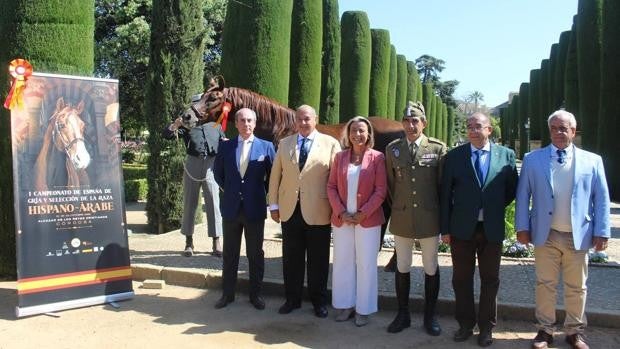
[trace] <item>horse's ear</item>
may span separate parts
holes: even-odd
[[[209,87],[206,92],[221,91],[224,89],[225,85],[225,81],[223,77],[224,76],[219,75],[210,79]]]
[[[57,101],[56,108],[56,112],[60,111],[60,110],[64,109],[65,106],[64,99],[63,97],[59,97]]]
[[[81,114],[83,112],[84,108],[84,102],[82,99],[79,104],[78,104],[76,108],[77,112],[77,114]]]

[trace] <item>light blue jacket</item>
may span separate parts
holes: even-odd
[[[565,188],[572,192],[571,209],[571,221],[574,246],[575,250],[585,250],[593,247],[592,240],[593,236],[610,238],[610,225],[609,221],[610,207],[610,198],[602,160],[599,155],[574,147],[574,183],[572,188]],[[539,246],[545,243],[549,234],[553,212],[553,178],[551,174],[551,167],[552,149],[550,145],[527,154],[524,159],[517,189],[515,222],[517,231],[529,231],[534,245]],[[530,209],[530,197],[532,200]]]

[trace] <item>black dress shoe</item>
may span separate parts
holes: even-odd
[[[547,349],[549,345],[553,344],[553,335],[549,334],[543,330],[539,330],[537,334],[532,343],[532,344],[531,348],[536,349]]]
[[[320,305],[318,306],[314,306],[314,312],[316,317],[322,318],[326,318],[328,315],[328,311],[326,306],[324,305]]]
[[[214,304],[215,309],[220,309],[226,307],[228,304],[233,302],[234,300],[234,296],[232,296],[222,295],[222,297]]]
[[[281,314],[287,314],[291,313],[294,309],[297,309],[301,307],[301,305],[297,303],[289,302],[291,301],[287,301],[279,308],[278,312]]]
[[[483,347],[487,347],[491,345],[493,343],[492,332],[493,331],[488,330],[484,330],[479,333],[478,338],[478,342],[479,346]]]
[[[260,296],[250,297],[250,302],[256,309],[260,310],[264,310],[265,308],[265,303],[264,299]]]
[[[455,333],[453,338],[455,342],[463,342],[473,335],[473,331],[471,329],[467,329],[462,327]]]

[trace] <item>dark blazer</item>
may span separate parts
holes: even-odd
[[[487,240],[494,242],[503,242],[505,235],[505,207],[514,201],[518,179],[515,161],[515,153],[511,149],[492,143],[490,149],[490,164],[488,173],[482,189],[478,183],[471,159],[471,153],[470,142],[451,150],[447,153],[442,176],[440,201],[441,215],[441,233],[452,235],[458,239],[467,240],[472,239],[478,219],[479,208],[484,209],[484,228]]]
[[[267,200],[266,202],[268,183],[271,169],[275,156],[275,151],[272,143],[255,137],[250,149],[248,166],[243,178],[241,178],[236,158],[238,143],[238,136],[233,139],[221,142],[218,153],[215,159],[214,172],[215,179],[222,191],[220,202],[222,218],[232,220],[238,217],[240,207],[243,201],[243,212],[248,220],[263,220],[266,218]]]

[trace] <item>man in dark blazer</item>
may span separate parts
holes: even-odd
[[[450,244],[453,267],[453,276],[452,281],[455,294],[456,308],[455,315],[460,327],[453,337],[456,342],[466,341],[473,333],[473,328],[477,323],[479,329],[478,344],[483,347],[492,344],[492,330],[497,320],[497,309],[496,298],[499,285],[499,268],[501,260],[502,246],[505,235],[505,207],[509,205],[515,197],[518,175],[516,169],[514,152],[507,148],[490,142],[489,137],[492,132],[492,128],[489,117],[481,113],[475,113],[467,119],[467,130],[469,142],[448,152],[442,176],[440,204],[441,210],[441,225],[442,241]],[[473,280],[477,255],[481,284],[479,311],[477,318],[474,303]]]
[[[267,203],[266,198],[271,167],[275,156],[275,151],[272,143],[255,137],[253,133],[256,123],[256,114],[252,109],[242,108],[235,115],[235,125],[239,133],[238,137],[222,142],[215,160],[214,174],[221,191],[221,209],[224,231],[222,296],[215,305],[217,309],[225,307],[234,300],[240,251],[241,237],[245,230],[246,254],[249,262],[250,284],[250,301],[255,308],[261,310],[265,308],[265,303],[260,294],[264,270],[264,252],[262,246],[263,242]]]

